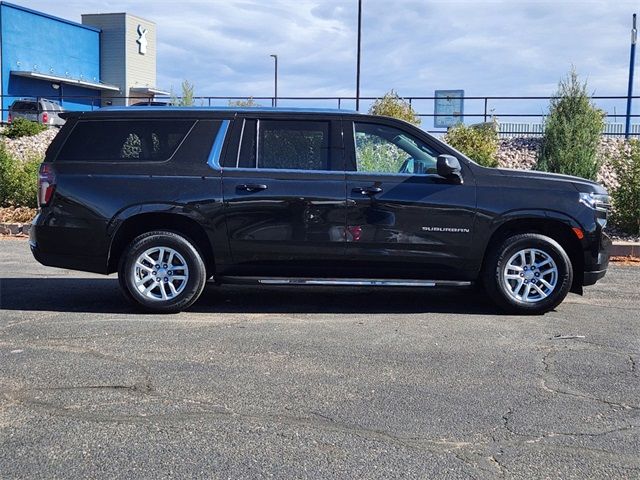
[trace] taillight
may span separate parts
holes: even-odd
[[[8,123],[11,123],[12,121],[12,117],[10,112],[8,115]]]
[[[46,112],[45,111],[42,115],[42,123],[44,124],[48,123],[49,119],[48,117],[48,113]]]
[[[51,199],[55,190],[56,184],[56,178],[52,165],[44,163],[40,166],[38,181],[38,203],[39,207],[46,206]]]

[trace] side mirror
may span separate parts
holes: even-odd
[[[447,179],[453,180],[457,183],[461,184],[462,182],[461,166],[459,161],[456,157],[446,154],[437,156],[437,171],[438,175]]]

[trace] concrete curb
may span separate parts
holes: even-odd
[[[640,257],[640,242],[614,241],[611,253],[612,256],[620,256],[624,257],[629,256]],[[0,223],[0,235],[7,236],[28,235],[31,228],[31,224],[5,223]]]
[[[611,256],[621,256],[628,257],[626,256],[640,257],[640,242],[635,242],[617,241],[613,243],[611,252]]]
[[[31,227],[30,223],[26,224],[16,223],[0,223],[0,235],[7,235],[5,236],[14,235],[22,235],[20,234],[28,235],[30,231]]]

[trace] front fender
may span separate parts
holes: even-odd
[[[535,219],[540,220],[555,220],[566,224],[572,228],[574,227],[581,228],[580,224],[575,218],[563,212],[547,209],[515,209],[517,210],[512,210],[495,217],[490,224],[490,236],[502,226],[510,221],[517,220]]]

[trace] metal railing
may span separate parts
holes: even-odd
[[[494,118],[498,119],[500,136],[541,136],[544,130],[544,119],[548,113],[548,102],[556,97],[546,96],[464,96],[465,111],[462,117],[468,124],[487,122]],[[169,104],[182,101],[181,97],[156,97],[152,99],[140,96],[118,97],[111,99],[98,96],[78,96],[67,95],[60,97],[41,97],[59,102],[63,108],[71,110],[94,110],[112,103],[132,104],[137,103],[163,102]],[[277,101],[278,107],[316,107],[350,109],[355,107],[356,97],[350,96],[278,96]],[[619,107],[622,112],[628,96],[592,96],[593,102],[604,111],[607,124],[603,132],[607,136],[625,136],[624,124],[618,121],[626,118],[626,114],[617,113]],[[228,106],[240,102],[251,100],[258,106],[273,106],[277,102],[273,96],[195,96],[193,100],[193,106]],[[429,128],[429,120],[437,116],[434,110],[435,96],[405,96],[404,98],[424,121],[424,129],[432,133],[441,134],[447,130]],[[8,102],[20,97],[19,95],[3,95],[2,110],[4,119],[9,108]],[[360,97],[362,110],[366,111],[378,97]],[[630,135],[640,136],[640,123],[635,123],[631,128]],[[640,114],[631,114],[629,118],[638,119]],[[640,96],[633,96],[633,100],[640,101]]]

